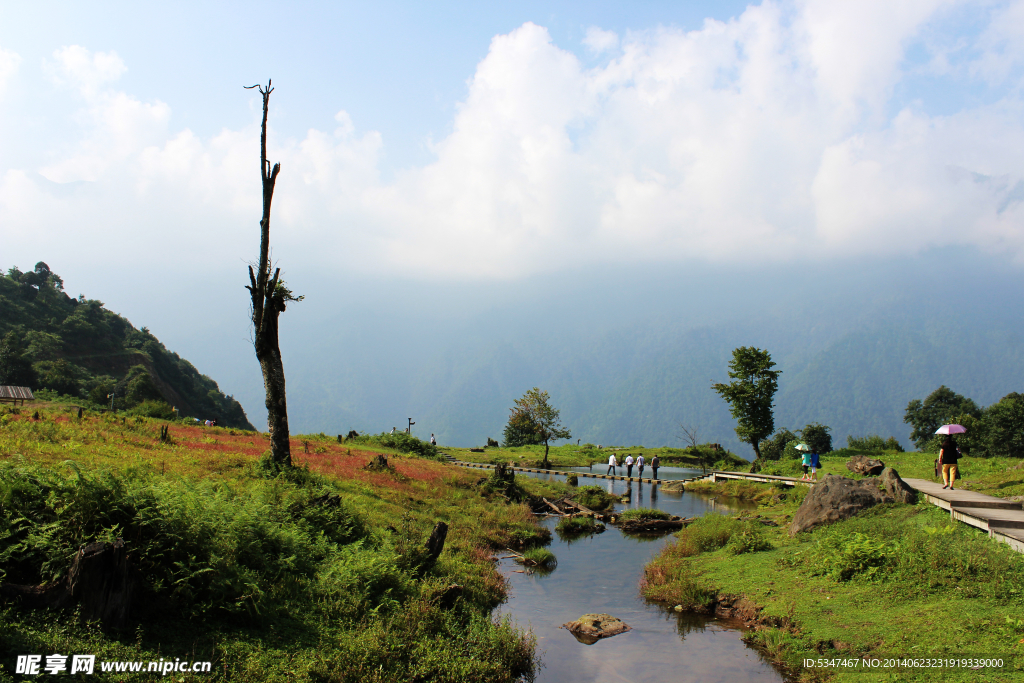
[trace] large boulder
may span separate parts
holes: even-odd
[[[916,504],[917,500],[917,492],[902,480],[897,471],[890,467],[886,467],[882,472],[877,482],[883,497],[883,502],[888,502],[892,501],[909,504]]]
[[[882,461],[864,456],[853,456],[846,464],[847,469],[856,474],[867,476],[878,476],[885,469],[885,465]]]
[[[886,468],[878,478],[857,480],[828,474],[820,482],[814,485],[795,515],[789,529],[790,536],[848,518],[876,504],[897,502],[913,504],[917,501],[916,491],[904,482],[893,468]]]
[[[587,644],[596,643],[599,639],[613,636],[631,630],[629,626],[617,618],[607,614],[584,614],[577,620],[563,624],[562,628],[566,628],[581,642]]]

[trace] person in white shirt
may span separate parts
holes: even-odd
[[[634,460],[631,455],[627,455],[627,457],[624,462],[626,466],[627,470],[627,478],[631,477],[632,469],[633,468]]]
[[[609,457],[608,464],[608,469],[606,474],[616,474],[616,467],[618,463],[614,453]]]
[[[644,465],[644,459],[642,455],[639,455],[636,461],[638,468],[638,475],[642,480],[645,463]]]
[[[437,445],[436,439],[434,435],[435,434],[431,434],[430,441],[431,444],[435,446]]]

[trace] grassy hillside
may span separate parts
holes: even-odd
[[[98,406],[110,406],[112,393],[114,408],[131,409],[150,401],[143,409],[152,414],[163,412],[170,416],[169,407],[178,407],[178,415],[217,420],[222,425],[253,430],[239,402],[223,394],[213,380],[201,374],[186,360],[168,350],[145,328],[137,329],[126,319],[106,309],[101,301],[80,297],[76,299],[65,294],[62,279],[41,262],[33,270],[24,274],[14,267],[0,279],[0,384],[20,385],[43,391],[43,396],[63,395]]]
[[[60,406],[34,406],[0,415],[0,581],[33,585],[63,577],[81,544],[123,538],[143,585],[131,626],[122,632],[104,628],[73,611],[31,610],[0,601],[0,681],[10,681],[16,654],[93,653],[101,660],[153,661],[164,658],[214,662],[204,681],[393,681],[510,682],[532,678],[536,649],[531,635],[489,614],[506,597],[506,585],[491,559],[494,549],[531,547],[548,539],[525,507],[476,486],[479,474],[384,448],[343,444],[321,434],[297,436],[291,442],[298,469],[275,477],[259,465],[269,443],[261,433],[218,427],[187,426],[148,418],[86,413],[82,420]],[[449,524],[447,542],[436,562],[429,561],[424,542],[437,521]],[[391,468],[375,471],[365,467],[378,451],[387,455]],[[557,485],[523,481],[538,492],[551,496]],[[161,427],[168,427],[170,440],[160,440]]]

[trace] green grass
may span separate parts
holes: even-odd
[[[641,520],[667,520],[672,516],[668,513],[660,510],[649,508],[633,508],[625,510],[618,514],[618,518],[622,521]]]
[[[15,654],[94,653],[101,659],[154,660],[169,656],[214,661],[214,672],[203,680],[240,681],[516,681],[532,678],[536,651],[532,635],[491,617],[491,611],[506,598],[506,584],[491,560],[493,549],[542,545],[551,534],[539,527],[527,507],[488,493],[476,484],[477,474],[415,456],[390,454],[388,471],[376,472],[363,468],[376,451],[358,450],[321,434],[295,438],[291,444],[297,468],[269,478],[257,462],[267,443],[260,433],[177,425],[152,419],[88,415],[80,422],[59,408],[40,407],[39,421],[8,413],[0,422],[0,580],[35,585],[64,575],[81,544],[123,538],[145,582],[129,633],[108,632],[74,612],[31,611],[9,604],[0,606],[0,681],[11,681]],[[426,557],[423,542],[438,520],[450,525],[445,550],[434,564]],[[463,586],[458,599],[442,606],[440,597],[451,584]],[[552,485],[522,481],[529,493],[552,495]],[[160,426],[171,427],[171,443],[159,442]]]
[[[594,485],[587,485],[576,488],[572,496],[579,504],[591,510],[599,512],[612,509],[617,499],[600,486]]]
[[[850,519],[791,539],[785,529],[796,509],[797,500],[774,501],[766,494],[759,511],[735,517],[707,516],[688,526],[646,568],[641,590],[649,598],[695,610],[710,609],[718,595],[743,595],[762,608],[761,628],[748,637],[769,658],[807,680],[826,680],[825,672],[810,673],[802,669],[800,659],[898,655],[923,657],[947,654],[996,654],[1004,657],[1011,667],[1002,673],[945,670],[942,674],[921,669],[886,673],[840,673],[834,681],[1021,680],[1024,655],[1024,557],[969,526],[950,522],[948,513],[928,504],[878,506]],[[755,544],[743,539],[745,534],[757,536]]]
[[[603,529],[603,525],[601,525],[591,517],[583,516],[576,517],[564,517],[559,520],[555,530],[560,536],[569,537],[593,534],[597,532],[599,528]]]
[[[531,566],[550,571],[556,568],[557,564],[557,559],[553,552],[546,548],[532,548],[524,552],[522,558],[516,560],[519,562]]]

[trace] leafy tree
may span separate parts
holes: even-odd
[[[807,425],[800,431],[800,435],[803,441],[814,451],[820,454],[830,453],[833,450],[830,432],[830,427],[815,422]]]
[[[515,423],[520,428],[532,424],[537,440],[545,444],[544,467],[548,467],[549,442],[553,439],[571,439],[571,432],[562,426],[560,420],[560,411],[549,404],[549,393],[535,387],[525,393],[523,397],[515,401],[515,407],[511,408],[510,424]]]
[[[934,432],[944,424],[954,423],[952,419],[965,414],[980,418],[983,412],[973,400],[960,395],[942,385],[922,401],[916,398],[908,403],[903,421],[914,428],[910,436],[919,450],[924,450],[934,437]]]
[[[769,439],[761,441],[759,445],[762,459],[768,461],[776,461],[782,458],[786,445],[798,438],[796,434],[787,429],[783,428],[777,432]]]
[[[41,386],[61,394],[76,396],[80,395],[80,388],[77,368],[62,357],[45,365],[42,363],[38,364],[43,367],[39,380]]]
[[[984,435],[986,439],[989,453],[997,456],[1024,457],[1024,395],[1015,392],[1005,396],[998,402],[988,407],[982,421]],[[962,437],[957,437],[959,442]]]
[[[729,365],[729,377],[735,381],[727,384],[721,383],[713,384],[712,388],[730,404],[731,415],[739,421],[735,430],[740,440],[752,445],[757,460],[762,459],[758,443],[774,432],[773,399],[778,387],[778,377],[782,371],[772,370],[775,365],[768,351],[750,347],[739,347],[733,351],[733,358]]]
[[[504,429],[503,439],[505,447],[510,447],[532,445],[543,443],[539,436],[539,427],[528,414],[522,413],[520,414],[511,416]]]
[[[34,387],[38,381],[30,360],[26,356],[17,336],[14,332],[8,332],[0,342],[0,385]]]

